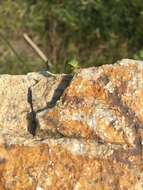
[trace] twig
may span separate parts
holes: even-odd
[[[49,68],[50,64],[49,66],[50,62],[49,59],[47,57],[40,49],[31,39],[26,33],[24,34],[23,35],[23,36],[26,41],[32,48],[40,57],[44,62],[45,63],[47,68]],[[50,75],[55,76],[57,75],[53,73],[52,73],[48,71],[47,71]]]
[[[48,63],[49,61],[45,54],[41,51],[39,47],[35,44],[27,34],[23,34],[24,38],[26,41],[32,48],[40,57],[45,63],[47,67],[48,66],[49,67]]]

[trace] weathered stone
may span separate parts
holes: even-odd
[[[130,60],[125,60],[113,65],[105,65],[99,68],[95,68],[81,69],[74,77],[72,82],[61,98],[61,100],[57,107],[47,113],[43,113],[44,123],[47,119],[46,127],[48,127],[48,121],[53,121],[53,123],[57,123],[57,130],[65,136],[72,136],[96,139],[102,142],[116,143],[135,147],[141,145],[141,132],[143,117],[143,107],[142,109],[143,101],[143,63],[141,62]],[[55,126],[53,124],[53,129]]]
[[[31,73],[27,75],[17,76],[1,75],[0,78],[0,190],[74,190],[135,190],[143,190],[143,162],[142,158],[143,130],[142,128],[143,122],[143,62],[131,60],[123,60],[113,65],[106,65],[96,68],[80,69],[75,75],[71,82],[71,76],[63,75],[57,75],[53,76],[46,73]],[[29,128],[33,124],[32,115],[34,111],[34,120],[36,124],[35,137],[29,133]],[[31,92],[33,97],[29,98]],[[31,103],[33,106],[33,112],[31,107]]]
[[[0,77],[0,126],[5,128],[9,130],[11,128],[12,132],[15,132],[23,134],[27,131],[27,114],[31,112],[31,110],[30,106],[28,102],[28,89],[31,88],[32,96],[32,101],[34,112],[37,113],[49,107],[50,107],[54,106],[56,102],[71,79],[71,77],[66,75],[58,75],[54,76],[51,75],[47,72],[41,72],[39,73],[30,73],[26,75],[16,75],[18,76],[2,75]]]

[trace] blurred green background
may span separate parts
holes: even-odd
[[[56,73],[71,73],[77,67],[100,66],[98,65],[113,63],[122,58],[126,58],[143,59],[143,0],[59,0],[1,0],[0,3],[0,73],[20,74],[33,71],[46,70]],[[32,40],[36,43],[49,59],[48,66],[37,55],[26,42],[23,37],[24,32],[28,34]]]

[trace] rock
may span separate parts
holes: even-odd
[[[16,132],[20,134],[26,133],[27,131],[27,117],[28,115],[31,111],[31,107],[29,103],[28,102],[28,91],[29,87],[31,89],[32,97],[32,101],[34,112],[38,113],[46,108],[54,106],[54,105],[63,92],[66,87],[70,81],[72,77],[65,75],[59,75],[53,76],[51,75],[47,72],[40,72],[38,73],[30,73],[26,75],[16,75],[18,76],[2,75],[0,77],[0,126],[5,128],[9,130],[11,127],[11,131]]]
[[[142,158],[143,132],[143,62],[125,59],[113,65],[105,65],[97,68],[93,67],[78,70],[74,77],[67,75],[51,75],[47,72],[31,73],[21,76],[0,75],[0,190],[60,190],[111,190],[115,189],[126,190],[143,190],[143,162]]]
[[[128,60],[123,60],[117,64],[111,65],[105,65],[101,67],[96,68],[94,67],[86,69],[81,69],[74,77],[70,85],[63,95],[57,107],[47,112],[42,114],[43,121],[47,122],[45,127],[49,128],[48,121],[52,121],[57,124],[57,130],[65,136],[72,137],[81,137],[89,139],[95,139],[104,143],[108,143],[119,144],[125,145],[133,147],[138,147],[141,143],[141,132],[143,120],[143,74],[143,63],[138,61]],[[55,126],[53,124],[53,129]]]

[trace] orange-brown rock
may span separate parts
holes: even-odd
[[[62,189],[69,190],[93,190],[91,189],[98,190],[126,189],[137,190],[142,189],[142,163],[138,154],[135,150],[125,150],[118,145],[109,145],[99,144],[94,141],[78,139],[61,138],[59,139],[50,138],[42,142],[32,141],[27,139],[27,142],[22,143],[19,141],[14,144],[4,145],[0,147],[0,189],[23,190],[52,190]]]
[[[93,67],[79,70],[75,75],[70,83],[71,77],[64,75],[50,76],[49,74],[33,73],[23,76],[15,76],[1,75],[0,80],[0,180],[0,190],[143,190],[143,157],[142,153],[143,135],[143,62],[125,59],[113,65],[105,65],[97,68]],[[29,128],[34,125],[35,129],[35,136],[31,136]],[[30,86],[32,96],[30,100],[28,90]],[[26,117],[30,112],[30,117]]]
[[[81,69],[74,77],[70,85],[63,95],[57,107],[43,114],[44,122],[47,118],[47,124],[45,128],[50,126],[48,124],[48,120],[53,120],[57,124],[52,126],[65,136],[72,137],[83,137],[89,139],[96,139],[102,142],[125,145],[133,147],[139,146],[141,142],[141,131],[143,119],[143,107],[142,109],[143,101],[143,63],[138,61],[128,60],[123,60],[117,64],[111,65],[105,65],[101,67],[96,68],[94,67],[86,69]]]

